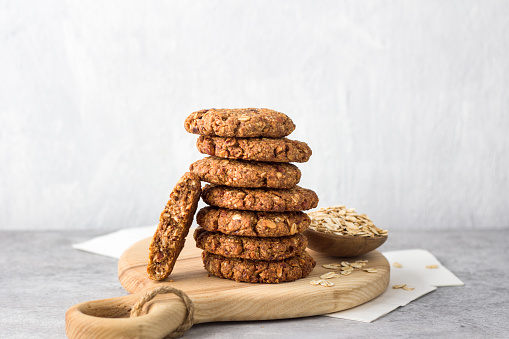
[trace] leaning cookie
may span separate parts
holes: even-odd
[[[220,208],[213,206],[208,206],[199,210],[196,217],[197,224],[210,232],[219,232],[226,234],[241,236],[262,237],[277,237],[293,235],[304,232],[309,226],[311,222],[310,218],[306,213],[298,211],[292,212],[260,212]]]
[[[240,282],[261,283],[277,283],[293,281],[308,276],[316,264],[315,260],[305,251],[298,256],[279,261],[267,261],[232,258],[228,258],[203,251],[202,258],[205,268],[209,273],[218,277],[233,280]]]
[[[230,159],[227,159],[211,156],[197,161],[190,165],[190,171],[199,176],[201,180],[214,184],[236,187],[247,187],[258,188],[262,187],[273,188],[282,188],[286,189],[294,187],[300,180],[301,172],[295,165],[287,163],[278,163],[254,162]]]
[[[164,280],[171,272],[179,254],[182,249],[196,210],[201,191],[201,183],[199,177],[194,174],[188,172],[180,178],[170,195],[170,198],[161,214],[158,227],[152,239],[149,249],[149,261],[147,269],[150,279],[157,280]]]
[[[197,148],[201,153],[224,158],[269,162],[298,162],[300,163],[307,162],[312,154],[312,151],[306,143],[286,138],[230,138],[206,136],[200,136],[197,141]]]
[[[221,255],[225,257],[232,257],[255,260],[281,260],[298,255],[304,251],[307,245],[307,238],[301,234],[284,237],[268,237],[264,238],[254,237],[243,237],[223,234],[218,232],[211,232],[199,227],[194,234],[194,238],[196,241],[196,247],[204,250],[210,253]]]
[[[202,189],[202,198],[204,202],[210,205],[229,209],[259,211],[273,212],[300,211],[311,209],[316,207],[318,203],[318,197],[314,191],[297,186],[293,188],[285,190],[256,188],[238,188],[225,186],[207,185]]]
[[[187,132],[202,135],[230,137],[268,137],[275,138],[287,136],[294,131],[295,125],[289,117],[282,113],[272,110],[264,108],[241,108],[239,109],[206,109],[191,113],[185,120],[185,128]]]

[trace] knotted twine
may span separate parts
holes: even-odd
[[[187,311],[187,315],[182,324],[178,326],[175,330],[163,338],[166,339],[172,339],[181,337],[190,328],[191,328],[194,322],[194,305],[191,300],[187,295],[187,294],[180,290],[169,286],[161,286],[150,291],[145,294],[134,306],[130,313],[130,317],[137,317],[141,311],[143,306],[152,299],[159,294],[173,293],[177,295],[184,303],[186,307]]]

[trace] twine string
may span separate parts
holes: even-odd
[[[130,313],[130,317],[135,317],[139,316],[143,306],[152,299],[159,294],[173,293],[179,297],[184,303],[186,307],[187,311],[187,315],[182,324],[178,326],[175,330],[164,337],[164,339],[169,339],[180,338],[190,328],[191,328],[194,322],[194,305],[188,295],[182,291],[178,289],[174,288],[170,286],[162,286],[152,290],[148,292],[135,304]]]

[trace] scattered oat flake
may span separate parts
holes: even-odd
[[[367,268],[363,270],[367,272],[370,273],[377,273],[377,270],[374,268]]]
[[[393,285],[392,288],[395,289],[400,289],[406,286],[406,284],[401,284],[403,285]]]
[[[337,264],[325,264],[321,266],[328,269],[337,269],[341,266]]]
[[[395,262],[394,261],[393,266],[397,268],[402,268],[403,266],[403,265],[397,262]]]
[[[436,269],[440,266],[435,264],[433,265],[426,265],[425,268],[428,269]]]
[[[334,283],[331,282],[327,280],[321,280],[320,283],[320,285],[326,287],[330,287],[334,286]]]
[[[322,274],[320,277],[320,279],[329,279],[339,277],[339,274],[332,272],[327,272],[329,273]]]
[[[340,270],[339,274],[332,272],[326,273],[319,277],[322,279],[340,278],[338,277],[349,275],[353,272],[354,269],[360,269],[365,266],[368,260],[357,260],[356,262],[350,263],[346,261],[339,263],[324,264],[322,267],[335,270],[339,269]],[[377,272],[375,270],[373,273]]]
[[[318,285],[326,287],[331,287],[335,284],[327,280],[323,280],[323,279],[321,280],[316,280],[310,281],[310,284],[313,285]]]
[[[404,290],[409,291],[415,290],[414,289],[416,288],[412,287],[405,286],[401,288]]]

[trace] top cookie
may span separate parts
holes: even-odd
[[[190,114],[185,121],[185,128],[189,133],[212,136],[233,137],[264,137],[277,138],[286,136],[293,132],[295,128],[293,121],[285,114],[272,110],[264,108],[241,108],[239,109],[205,109]]]

